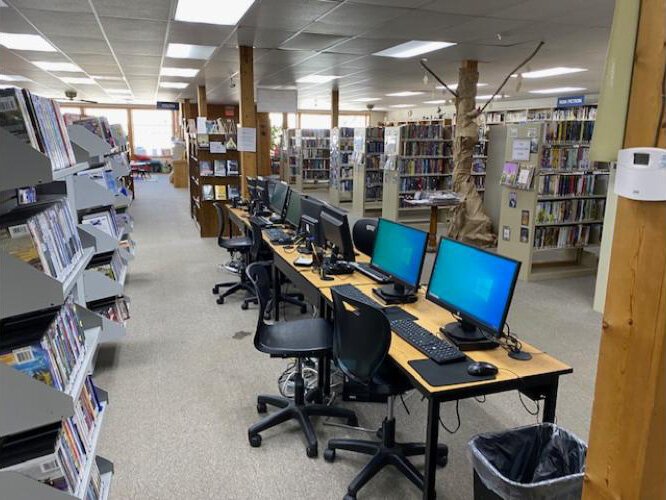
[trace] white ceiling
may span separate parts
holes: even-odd
[[[339,86],[341,107],[363,109],[365,105],[352,100],[367,97],[382,97],[376,104],[379,109],[405,103],[417,105],[443,95],[434,89],[433,78],[425,85],[418,57],[403,59],[377,57],[370,54],[409,40],[453,41],[459,45],[427,54],[430,65],[449,82],[456,81],[459,62],[464,59],[480,60],[480,81],[491,85],[479,93],[491,93],[512,68],[528,55],[541,39],[547,43],[529,66],[532,70],[556,66],[573,66],[587,68],[586,72],[556,77],[523,81],[519,90],[512,79],[503,92],[514,98],[529,96],[528,90],[565,86],[586,87],[586,93],[598,93],[614,5],[614,0],[355,0],[257,0],[236,27],[177,22],[173,20],[177,0],[3,0],[9,6],[0,8],[0,32],[41,34],[60,50],[55,53],[13,51],[0,47],[0,74],[21,75],[33,80],[24,86],[44,95],[60,98],[68,87],[77,90],[79,98],[105,102],[119,101],[104,90],[129,87],[137,101],[171,100],[181,97],[195,98],[196,85],[205,85],[209,102],[238,102],[238,44],[255,46],[255,81],[258,86],[298,86],[300,108],[328,108],[332,86]],[[63,84],[59,76],[86,76],[79,73],[45,72],[29,61],[74,62],[89,75],[115,77],[121,80],[99,80],[100,85]],[[218,46],[209,61],[165,58],[166,48],[169,42]],[[184,67],[201,69],[195,78],[162,77],[163,81],[181,81],[190,84],[184,91],[158,88],[160,67]],[[327,84],[295,84],[296,79],[314,73],[343,77]],[[388,97],[384,94],[413,89],[426,94],[408,98]]]

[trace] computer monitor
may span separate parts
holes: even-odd
[[[286,213],[285,218],[285,222],[294,229],[298,229],[301,222],[301,195],[298,191],[290,190],[289,199],[287,205]]]
[[[302,211],[301,222],[303,229],[308,235],[312,243],[320,247],[323,243],[321,238],[321,234],[319,220],[321,212],[323,209],[324,205],[321,201],[309,196],[303,195],[301,198],[301,207]]]
[[[269,204],[269,208],[282,219],[284,212],[289,192],[289,188],[287,183],[283,182],[277,182],[275,184],[273,192],[270,198]]]
[[[370,266],[375,268],[391,276],[394,283],[373,291],[387,302],[410,302],[416,299],[414,292],[419,286],[427,244],[428,236],[427,232],[389,220],[381,218],[378,221]]]
[[[334,261],[340,259],[347,262],[355,262],[354,249],[346,211],[326,204],[320,215],[320,221],[323,241],[331,247]]]
[[[258,200],[257,195],[257,179],[253,177],[247,176],[246,179],[247,184],[248,188],[248,192],[250,197],[250,201]]]
[[[432,274],[427,289],[426,298],[449,311],[459,318],[457,322],[446,325],[443,330],[452,340],[462,342],[471,342],[488,340],[484,331],[498,338],[502,335],[520,268],[521,262],[448,238],[442,238],[439,243]]]
[[[268,207],[269,205],[268,184],[268,180],[263,177],[257,177],[257,199],[262,203],[263,207]]]

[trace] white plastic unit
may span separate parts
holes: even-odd
[[[647,148],[628,148],[619,151],[615,184],[615,193],[620,196],[631,199],[643,201],[666,201],[666,149],[645,147]]]

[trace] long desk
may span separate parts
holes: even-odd
[[[534,400],[544,399],[543,422],[554,422],[555,416],[559,376],[573,372],[572,368],[533,346],[523,342],[523,350],[532,354],[533,358],[529,362],[511,359],[503,349],[465,352],[474,361],[488,361],[498,367],[496,379],[445,386],[430,386],[408,362],[427,358],[408,343],[393,333],[389,351],[389,355],[411,380],[414,386],[428,401],[426,445],[425,483],[423,499],[435,499],[436,452],[438,440],[440,403],[507,391],[517,390]],[[378,285],[360,273],[343,276],[337,276],[331,281],[322,281],[318,274],[307,268],[296,268],[292,263],[296,255],[295,251],[291,253],[276,245],[270,245],[274,252],[274,269],[276,279],[282,273],[314,304],[318,305],[321,314],[325,315],[332,303],[331,287],[342,284],[352,284],[373,299],[372,288]],[[454,320],[453,316],[447,311],[427,300],[421,290],[418,302],[400,306],[418,319],[415,321],[430,331],[438,334],[439,327]],[[247,213],[241,210],[230,208],[228,212],[231,220],[240,227],[247,227]],[[279,296],[279,280],[275,279],[278,289],[274,292]]]

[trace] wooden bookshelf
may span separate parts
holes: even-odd
[[[293,186],[299,190],[326,188],[329,184],[330,158],[330,129],[296,129],[295,134],[295,144],[296,160],[295,167],[289,175],[293,174],[294,179]]]
[[[384,127],[368,127],[366,128],[356,128],[354,134],[354,153],[353,157],[354,171],[352,212],[359,217],[374,215],[375,216],[381,213],[382,205],[383,182],[382,157],[384,150]]]
[[[330,155],[329,201],[335,205],[339,205],[342,203],[348,203],[352,201],[353,187],[353,164],[352,157],[354,153],[354,128],[344,127],[331,129],[330,142],[331,148]]]

